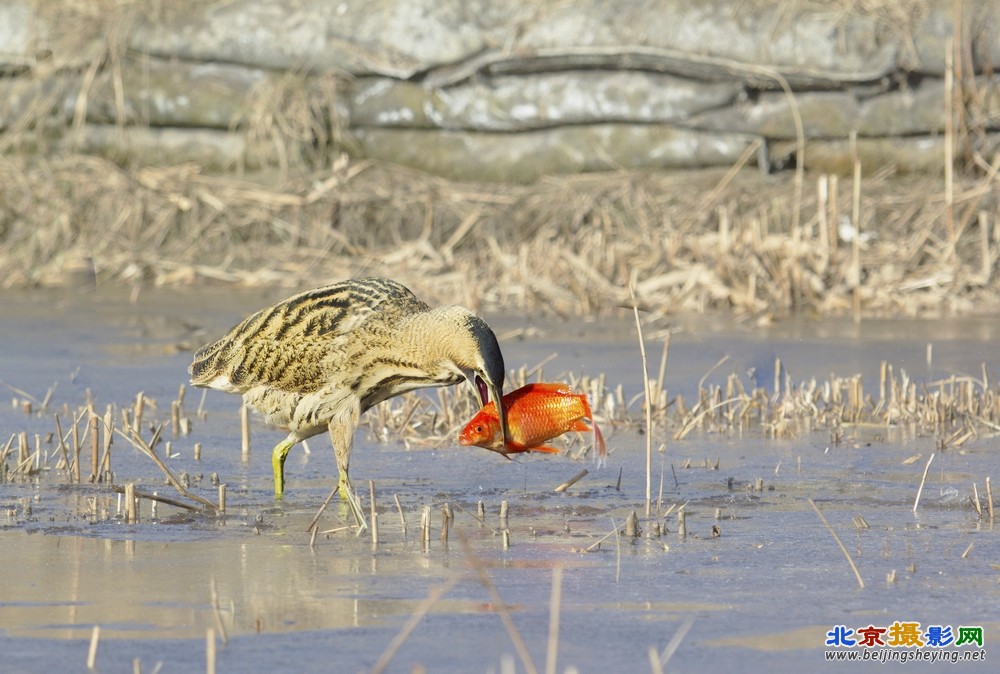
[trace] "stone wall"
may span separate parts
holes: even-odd
[[[902,173],[942,171],[948,110],[957,161],[966,164],[991,162],[1000,142],[1000,5],[1000,1],[904,0],[866,3],[867,10],[850,12],[838,0],[788,3],[775,0],[647,0],[497,3],[484,0],[245,0],[116,4],[9,0],[0,11],[0,147],[3,151],[85,151],[145,165],[193,160],[215,170],[324,164],[339,152],[408,165],[452,178],[528,182],[543,175],[626,168],[667,169],[733,165],[750,160],[773,172],[793,166],[801,135],[806,168],[846,172],[856,152],[868,172],[891,166]]]

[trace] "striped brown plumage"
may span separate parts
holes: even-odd
[[[334,444],[342,489],[349,490],[348,468],[353,436],[360,414],[386,399],[417,388],[457,384],[464,379],[472,383],[484,403],[503,394],[504,362],[494,334],[484,320],[464,307],[446,306],[432,309],[400,284],[387,279],[363,277],[296,294],[243,320],[222,338],[197,350],[190,368],[192,384],[242,394],[246,403],[261,413],[269,424],[288,430],[290,434],[274,448],[273,461],[276,496],[283,493],[283,463],[289,449],[298,442],[329,429]]]

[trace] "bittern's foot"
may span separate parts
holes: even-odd
[[[346,501],[349,508],[358,525],[357,536],[368,530],[368,524],[361,505],[360,499],[353,490],[348,479],[344,478],[343,474],[338,485],[338,490],[342,499]]]

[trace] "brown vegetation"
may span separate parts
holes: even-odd
[[[861,313],[869,315],[946,315],[996,310],[1000,294],[994,267],[1000,253],[1000,212],[995,174],[999,159],[980,177],[955,177],[950,201],[940,179],[880,175],[863,177],[855,208],[852,179],[808,175],[797,214],[791,176],[764,176],[748,169],[728,174],[712,171],[677,174],[624,172],[549,179],[533,186],[459,184],[388,166],[339,160],[332,169],[276,181],[205,175],[194,164],[129,170],[93,156],[72,155],[47,160],[12,157],[0,162],[0,287],[76,284],[83,278],[105,283],[176,285],[213,281],[247,284],[314,285],[360,273],[390,274],[435,299],[516,311],[550,310],[565,315],[602,313],[630,304],[627,285],[633,281],[640,306],[658,314],[680,311],[734,311],[743,315],[766,316],[803,312],[834,316],[853,312],[856,290]]]
[[[54,148],[46,129],[69,124],[75,132],[89,125],[94,108],[108,109],[109,133],[137,128],[125,111],[124,74],[137,56],[126,48],[126,36],[144,4],[93,2],[45,3],[41,10],[62,33],[48,37],[59,49],[23,65],[22,79],[48,93],[13,120],[0,120],[0,288],[118,283],[172,286],[210,282],[307,287],[365,272],[398,278],[429,299],[509,311],[550,311],[562,315],[601,315],[631,305],[628,287],[633,283],[639,305],[656,316],[681,311],[725,311],[765,319],[796,313],[824,315],[948,315],[997,310],[1000,290],[994,269],[1000,250],[1000,204],[997,181],[1000,156],[968,150],[973,102],[957,77],[940,108],[955,110],[941,160],[943,177],[860,172],[861,160],[855,161],[856,178],[798,172],[767,175],[748,167],[759,147],[751,147],[731,171],[617,172],[545,179],[531,185],[463,184],[379,163],[349,159],[336,115],[337,80],[311,81],[293,72],[282,80],[267,80],[247,99],[231,121],[254,151],[270,155],[271,172],[218,175],[193,162],[141,167],[82,153],[66,143]],[[901,17],[919,16],[922,3],[847,3],[835,0],[782,6],[873,14],[887,30],[906,29]],[[85,76],[69,121],[58,103],[80,82],[62,77],[68,73]]]

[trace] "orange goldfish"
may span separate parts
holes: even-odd
[[[502,396],[502,402],[507,424],[507,443],[503,444],[500,423],[494,402],[490,401],[476,414],[460,432],[459,441],[462,446],[476,445],[505,455],[522,452],[533,451],[554,453],[560,450],[541,444],[568,431],[584,431],[593,430],[595,447],[598,457],[606,456],[605,440],[594,419],[586,395],[574,394],[566,385],[559,383],[532,383]],[[582,419],[589,419],[592,425],[588,428]]]

